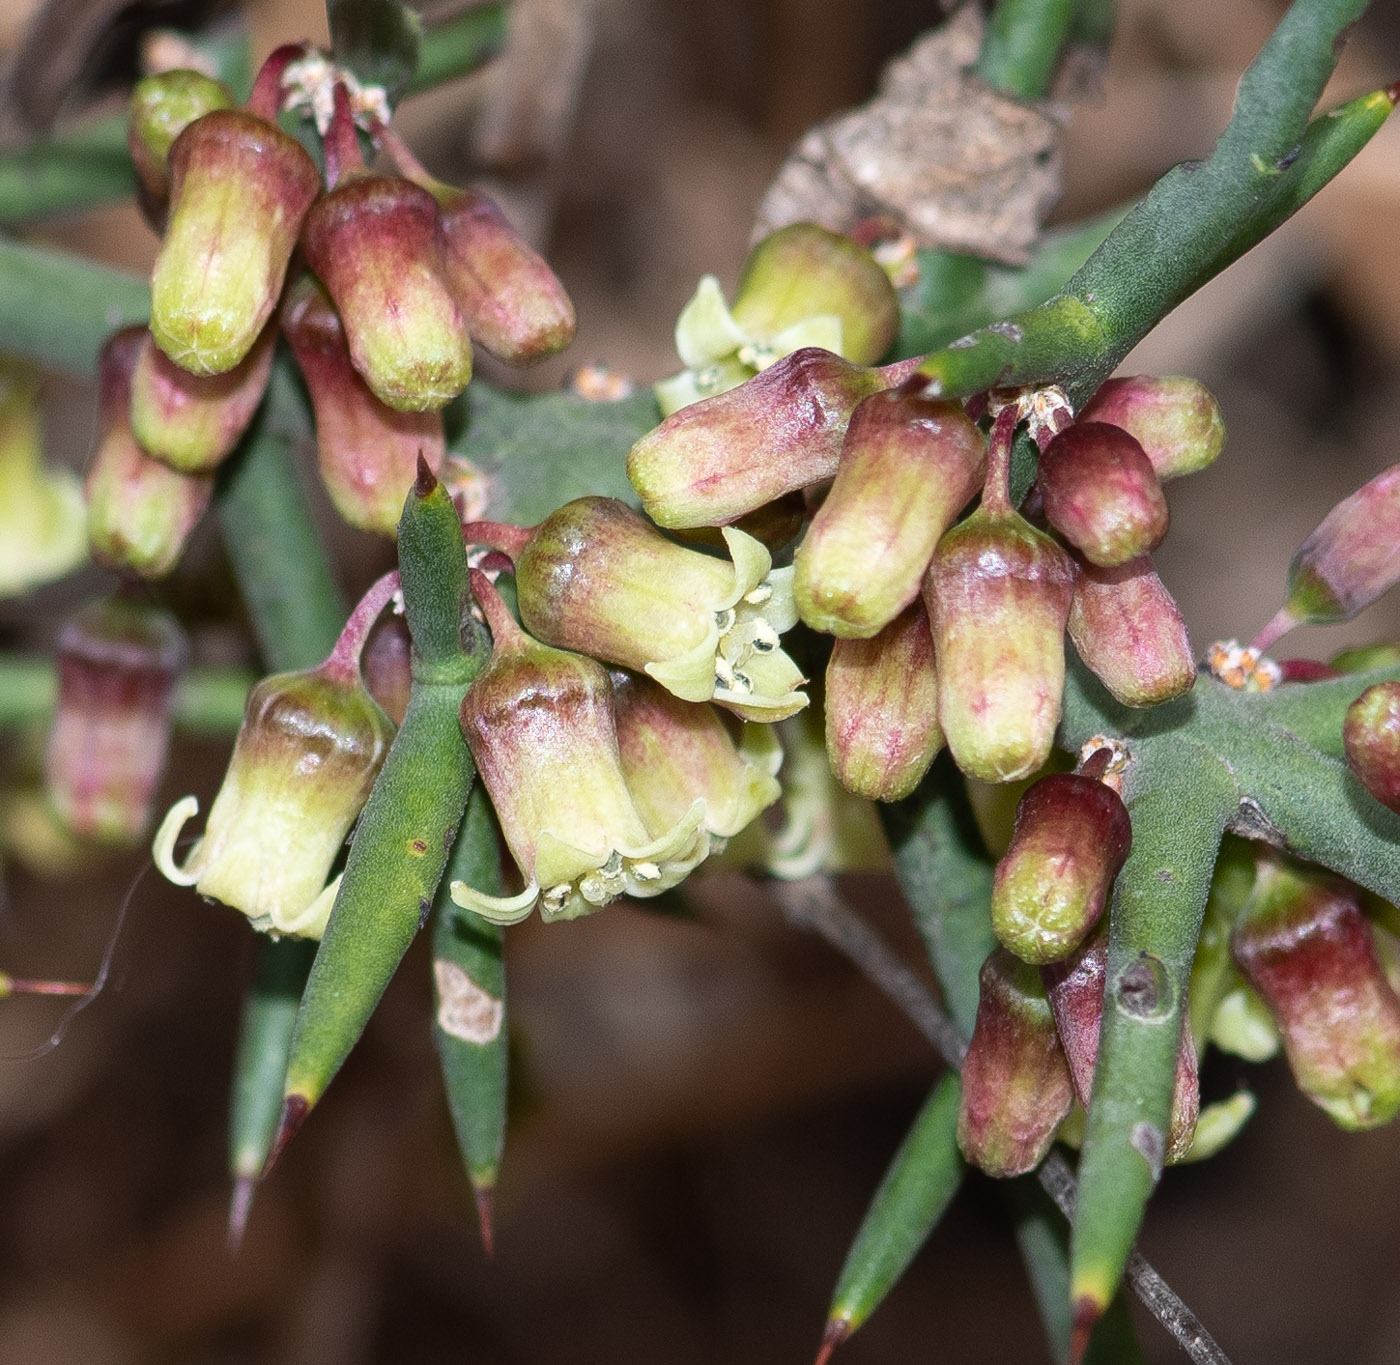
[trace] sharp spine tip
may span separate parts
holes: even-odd
[[[1102,1316],[1104,1309],[1092,1296],[1082,1295],[1074,1300],[1068,1356],[1068,1365],[1081,1365],[1089,1346],[1094,1328]]]
[[[302,1125],[311,1107],[311,1102],[305,1095],[293,1093],[284,1097],[277,1131],[258,1180],[266,1179],[282,1152]]]
[[[256,1178],[249,1175],[238,1175],[234,1181],[229,1206],[227,1228],[227,1249],[230,1260],[238,1255],[242,1245],[256,1189]]]
[[[834,1351],[850,1337],[852,1330],[849,1320],[844,1318],[833,1318],[826,1325],[820,1347],[813,1365],[827,1365]]]
[[[414,489],[415,494],[420,498],[424,498],[430,495],[438,485],[438,480],[429,466],[420,447],[417,458],[417,468]]]
[[[475,1185],[474,1194],[483,1251],[488,1259],[494,1259],[494,1185]]]

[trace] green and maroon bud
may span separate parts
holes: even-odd
[[[992,434],[986,489],[979,509],[945,534],[936,549],[923,586],[933,630],[938,676],[938,719],[955,761],[963,772],[986,782],[1004,782],[1029,775],[1046,762],[1060,718],[1065,669],[1064,636],[1074,582],[1074,565],[1065,550],[1011,509],[1006,487],[1016,410],[1007,407]]]
[[[1279,1031],[1298,1087],[1345,1129],[1365,1129],[1385,1124],[1400,1111],[1400,1003],[1378,959],[1373,932],[1363,913],[1356,889],[1346,882],[1261,846],[1255,887],[1233,931],[1231,945],[1236,962],[1269,1011]]]
[[[1119,795],[1089,770],[1100,755],[1096,754],[1081,773],[1050,774],[1029,787],[1018,805],[1010,847],[996,867],[991,900],[992,927],[1001,943],[1025,962],[1041,965],[1067,957],[1098,924],[1132,843],[1130,816]]]
[[[1302,624],[1333,624],[1349,620],[1400,580],[1400,464],[1392,465],[1335,506],[1298,550],[1290,563],[1287,602],[1251,642],[1251,648],[1263,652],[1289,631]]]
[[[614,707],[622,772],[634,803],[649,831],[657,836],[684,820],[697,798],[706,803],[702,826],[712,837],[712,851],[717,851],[783,794],[776,776],[783,752],[771,727],[745,724],[737,745],[720,713],[710,704],[684,702],[647,678],[619,671],[612,673]]]
[[[128,112],[127,145],[137,175],[139,203],[148,222],[159,231],[164,226],[170,191],[169,152],[178,136],[190,124],[213,110],[231,108],[238,102],[225,84],[197,71],[176,68],[143,77],[133,88]]]
[[[1107,925],[1102,925],[1069,957],[1040,969],[1073,1081],[1075,1097],[1086,1110],[1090,1106],[1103,1011],[1107,965]],[[1166,1157],[1168,1163],[1180,1162],[1191,1149],[1200,1106],[1197,1053],[1190,1029],[1183,1026],[1174,1079]]]
[[[153,853],[157,868],[170,880],[240,910],[263,933],[320,939],[333,904],[340,877],[326,884],[330,871],[367,798],[392,741],[395,727],[363,684],[358,661],[370,626],[397,586],[396,573],[375,584],[350,619],[330,657],[316,669],[273,675],[258,682],[250,693],[227,772],[209,813],[205,832],[180,866],[173,855],[183,826],[199,809],[193,795],[172,806],[155,837]]]
[[[310,393],[315,419],[317,450],[321,477],[338,512],[353,527],[393,537],[421,455],[434,475],[440,472],[446,447],[441,411],[403,412],[388,406],[377,398],[353,365],[341,321],[327,294],[311,276],[303,276],[287,293],[281,311],[281,324]]]
[[[139,841],[149,826],[153,796],[166,766],[172,693],[189,655],[185,637],[174,617],[164,610],[118,594],[83,606],[61,629],[57,645],[58,701],[45,755],[44,776],[46,790],[59,818],[78,837],[120,846]]]
[[[870,637],[887,625],[919,596],[921,582],[938,541],[982,485],[986,440],[960,406],[887,391],[870,396],[856,408],[849,425],[832,487],[795,556],[794,594],[800,615],[810,627],[841,637]]]
[[[748,720],[777,721],[807,705],[802,673],[781,647],[780,637],[795,623],[790,568],[773,570],[769,553],[759,542],[730,526],[724,529],[728,560],[672,543],[621,500],[591,496],[568,503],[531,531],[485,523],[468,524],[465,535],[511,555],[516,565],[521,618],[529,631],[548,643],[647,674],[677,696],[689,702],[715,701]]]
[[[865,397],[900,383],[913,368],[911,361],[879,369],[863,368],[823,349],[805,346],[737,387],[677,410],[631,448],[626,471],[649,516],[662,526],[675,528],[728,524],[785,494],[834,477],[851,414]]]
[[[1123,429],[1103,423],[1079,421],[1052,438],[1040,456],[1037,478],[1046,518],[1090,563],[1109,568],[1146,555],[1162,541],[1169,524],[1168,508],[1156,473],[1139,443]]]
[[[879,633],[868,639],[836,639],[825,675],[825,740],[832,771],[847,790],[874,800],[893,801],[908,795],[916,788],[944,743],[937,719],[938,688],[932,636],[927,611],[917,599]]]
[[[1192,377],[1140,375],[1107,380],[1079,414],[1080,421],[1112,424],[1128,432],[1138,441],[1162,481],[1206,469],[1220,454],[1225,440],[1224,421],[1218,402],[1202,384]]]
[[[899,325],[899,304],[892,283],[867,248],[851,238],[809,222],[797,222],[776,230],[753,246],[740,277],[731,311],[733,320],[757,351],[778,341],[790,329],[820,317],[831,317],[837,325],[835,345],[827,347],[853,363],[870,366],[881,359],[894,341]],[[740,359],[764,369],[762,354],[746,358],[741,347]]]
[[[305,217],[322,186],[315,162],[297,140],[251,110],[217,109],[185,127],[170,149],[170,211],[164,239],[153,272],[151,330],[159,346],[175,363],[195,374],[212,375],[234,369],[251,350],[276,306],[288,264]]]
[[[539,643],[522,632],[483,574],[473,570],[473,588],[493,633],[493,653],[466,693],[459,712],[462,728],[510,849],[526,885],[518,896],[491,896],[457,881],[450,888],[455,903],[499,924],[519,922],[538,904],[545,920],[568,919],[592,913],[621,896],[653,897],[679,883],[709,852],[704,800],[697,796],[681,817],[658,835],[649,830],[630,793],[622,771],[609,675],[595,660]]]
[[[87,531],[93,558],[107,567],[151,579],[165,576],[175,567],[190,535],[208,507],[213,491],[213,476],[182,474],[148,455],[133,434],[130,418],[132,378],[140,353],[150,343],[147,328],[136,326],[120,330],[105,343],[98,358],[101,388],[99,442],[84,484],[88,508]]]
[[[234,450],[260,405],[270,376],[277,328],[269,322],[244,358],[233,368],[217,374],[195,374],[175,363],[159,347],[149,333],[138,357],[132,377],[130,414],[132,431],[145,452],[183,474],[210,474]]]
[[[440,409],[467,386],[472,370],[472,352],[464,316],[452,291],[445,269],[437,202],[428,191],[400,177],[371,174],[364,169],[344,85],[336,85],[336,112],[325,141],[329,192],[316,203],[307,217],[301,240],[308,264],[327,290],[344,327],[352,362],[376,397],[395,410],[413,412]]]
[[[1372,669],[1400,667],[1400,644],[1392,642],[1377,642],[1368,645],[1358,646],[1342,650],[1330,660],[1331,667],[1341,674],[1364,672]]]
[[[1348,765],[1361,783],[1374,798],[1390,810],[1400,813],[1400,682],[1383,682],[1367,688],[1349,707],[1344,721],[1343,738]]]
[[[576,315],[572,302],[548,263],[517,233],[497,204],[484,194],[447,185],[431,176],[392,129],[382,126],[375,130],[380,144],[401,174],[430,193],[437,203],[441,219],[444,271],[463,313],[471,338],[500,360],[515,366],[528,365],[566,349],[576,332]]]
[[[1109,569],[1078,561],[1067,631],[1081,659],[1120,703],[1137,708],[1155,705],[1189,691],[1196,677],[1196,666],[1184,619],[1178,606],[1146,556]]]
[[[979,973],[979,999],[973,1032],[963,1064],[957,1141],[966,1158],[991,1176],[1008,1177],[1034,1170],[1044,1158],[1075,1097],[1069,1067],[1056,1032],[1055,1021],[1038,971],[999,947],[985,961]]]

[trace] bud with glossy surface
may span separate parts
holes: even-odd
[[[89,603],[65,623],[57,640],[58,700],[45,757],[45,787],[59,817],[69,829],[82,838],[123,846],[140,839],[149,824],[152,800],[165,766],[170,730],[171,695],[189,654],[184,636],[176,620],[164,610],[119,596]]]
[[[648,515],[661,526],[678,528],[727,524],[783,495],[835,476],[850,417],[861,400],[902,380],[910,365],[867,370],[824,350],[808,347],[792,353],[740,386],[675,412],[633,446],[627,460],[627,474]]]
[[[151,579],[165,576],[175,567],[190,535],[208,507],[213,491],[213,476],[182,474],[148,455],[133,434],[130,418],[132,375],[139,355],[150,342],[148,329],[137,326],[120,330],[104,344],[98,360],[101,387],[99,443],[83,485],[88,505],[88,535],[93,558],[107,567]]]
[[[648,829],[630,794],[621,766],[609,675],[595,660],[539,643],[522,632],[481,574],[473,573],[473,587],[494,634],[492,656],[468,689],[460,710],[461,725],[512,854],[527,885],[516,896],[490,896],[458,881],[450,886],[454,903],[497,923],[518,923],[538,904],[546,921],[588,915],[623,895],[653,897],[679,883],[709,852],[709,837],[704,828],[705,802],[697,797],[679,820],[657,835]]]
[[[1142,375],[1108,379],[1079,414],[1080,421],[1109,423],[1128,432],[1139,442],[1161,480],[1185,476],[1210,466],[1222,451],[1226,431],[1218,402],[1200,382],[1192,377]]]
[[[980,968],[977,1017],[962,1069],[962,1095],[958,1123],[958,1143],[966,1158],[991,1176],[1006,1177],[1034,1170],[1047,1153],[1058,1128],[1070,1110],[1074,1097],[1069,1068],[1056,1031],[1054,1018],[1037,970],[998,947]]]
[[[1146,556],[1109,569],[1078,560],[1067,631],[1080,657],[1119,703],[1134,707],[1153,706],[1189,691],[1195,680],[1196,664],[1181,611]]]
[[[1386,979],[1355,888],[1344,881],[1261,847],[1255,887],[1232,934],[1232,951],[1243,974],[1267,1006],[1281,1036],[1298,1087],[1345,1129],[1366,1129],[1388,1122],[1400,1109],[1400,1001]]]
[[[378,399],[352,364],[342,323],[328,296],[314,279],[306,275],[289,290],[281,311],[281,324],[310,393],[315,417],[317,452],[321,477],[338,512],[353,527],[393,537],[408,490],[412,487],[420,454],[435,475],[441,470],[446,446],[441,412],[402,412],[388,406]]]
[[[916,788],[944,743],[937,719],[938,687],[931,630],[923,601],[916,600],[881,631],[870,639],[838,639],[834,644],[825,676],[825,739],[832,770],[847,790],[874,800],[893,801],[908,795]]]
[[[980,488],[985,464],[985,439],[960,406],[885,391],[865,399],[855,410],[846,434],[834,483],[795,556],[794,596],[801,617],[810,627],[841,637],[872,637],[918,597],[922,578],[940,538]]]
[[[780,636],[796,622],[791,593],[791,569],[772,570],[770,553],[754,539],[728,526],[724,531],[729,561],[672,543],[620,500],[589,496],[564,505],[531,532],[518,532],[523,544],[516,550],[501,544],[515,558],[521,617],[528,630],[552,644],[645,673],[682,699],[694,702],[714,700],[748,720],[777,721],[807,705],[801,672],[781,647]]]
[[[1138,442],[1123,429],[1103,423],[1079,421],[1052,438],[1040,457],[1037,478],[1047,519],[1090,563],[1110,568],[1146,554],[1160,543],[1169,527],[1168,509],[1156,473]]]
[[[782,789],[775,775],[782,760],[782,751],[770,726],[745,725],[737,745],[720,713],[712,705],[684,702],[651,680],[618,671],[612,675],[614,708],[622,772],[636,808],[651,834],[659,835],[684,820],[697,798],[706,803],[702,826],[718,842],[735,836],[778,799]]]
[[[1387,682],[1376,684],[1362,692],[1347,710],[1343,730],[1344,747],[1348,764],[1360,782],[1375,799],[1392,811],[1400,813],[1400,683]]]
[[[177,69],[155,73],[139,80],[133,88],[128,110],[127,147],[137,174],[139,203],[147,220],[158,230],[164,224],[170,191],[169,152],[180,133],[194,121],[213,110],[233,107],[238,102],[225,84],[195,70]]]
[[[315,670],[277,674],[261,680],[251,692],[227,772],[209,814],[206,829],[181,866],[173,855],[182,827],[199,809],[195,797],[185,797],[170,810],[155,838],[153,853],[158,868],[169,880],[238,909],[264,933],[320,939],[340,880],[326,884],[330,870],[369,794],[393,738],[394,725],[364,688],[357,668],[334,656]]]
[[[991,900],[992,927],[1005,947],[1028,963],[1042,964],[1062,959],[1078,946],[1099,921],[1132,843],[1131,822],[1120,796],[1096,777],[1080,774],[1052,774],[1031,785],[1018,804],[1010,847],[996,867]]]

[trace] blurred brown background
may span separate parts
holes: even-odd
[[[136,885],[110,988],[40,1062],[0,1062],[0,1365],[567,1363],[764,1365],[810,1359],[845,1248],[887,1160],[937,1070],[930,1052],[908,1024],[827,947],[785,926],[773,905],[735,880],[707,882],[694,923],[618,908],[575,925],[513,929],[509,946],[518,1110],[500,1194],[497,1261],[483,1260],[433,1066],[424,945],[414,948],[362,1044],[259,1198],[242,1257],[224,1255],[223,1126],[235,1017],[254,948],[240,919],[147,876]],[[492,70],[405,105],[404,133],[439,172],[487,179],[551,256],[579,307],[580,337],[566,360],[528,378],[548,386],[591,359],[648,380],[675,368],[670,328],[701,271],[736,277],[757,198],[802,127],[870,95],[880,66],[937,16],[914,0],[521,0],[517,48]],[[1174,527],[1158,561],[1198,641],[1252,634],[1280,602],[1289,555],[1335,500],[1400,456],[1395,414],[1400,403],[1400,126],[1392,124],[1313,207],[1160,327],[1128,368],[1199,374],[1221,397],[1232,436],[1217,467],[1171,487]],[[1249,1071],[1261,1112],[1222,1157],[1169,1174],[1150,1214],[1143,1247],[1240,1364],[1399,1361],[1400,1132],[1345,1137],[1295,1094],[1277,1064]],[[1102,104],[1078,109],[1066,137],[1066,193],[1055,218],[1066,222],[1137,194],[1174,161],[1203,153],[1226,119],[1237,76],[1284,7],[1273,0],[1125,0]],[[997,1191],[973,1179],[902,1284],[838,1358],[849,1363],[1047,1359]],[[91,973],[140,860],[130,858],[52,883],[7,866],[0,966],[26,975]],[[176,588],[188,612],[211,620],[197,644],[207,659],[247,657],[212,538]],[[156,243],[128,206],[46,228],[45,238],[144,270]],[[1387,0],[1357,32],[1335,84],[1337,99],[1400,75],[1400,7]],[[40,647],[65,609],[100,586],[93,572],[0,613],[5,642]],[[325,29],[318,3],[249,3],[256,50]],[[1390,599],[1343,629],[1298,632],[1295,651],[1324,657],[1349,642],[1400,635],[1400,608]],[[54,447],[81,465],[91,436],[92,392],[54,383]],[[23,1053],[52,1027],[52,1009],[13,1000],[0,1007],[0,1055]],[[213,793],[224,757],[216,745],[179,748],[167,794]],[[872,877],[848,889],[911,950],[890,884]],[[347,588],[362,586],[386,553],[336,531]],[[0,44],[13,45],[33,0],[9,0],[0,14]],[[1145,1325],[1151,1360],[1182,1359],[1158,1328]],[[1217,1061],[1206,1081],[1224,1093],[1247,1068]]]

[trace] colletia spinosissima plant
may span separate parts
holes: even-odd
[[[295,44],[268,56],[242,105],[227,85],[186,70],[149,75],[134,92],[127,135],[144,211],[161,235],[146,324],[122,328],[101,345],[102,416],[84,510],[38,462],[29,372],[7,361],[0,410],[4,511],[27,536],[5,583],[15,592],[71,568],[74,531],[129,587],[65,626],[45,784],[68,834],[117,845],[145,839],[165,742],[196,677],[175,619],[131,595],[172,571],[205,508],[216,505],[272,674],[251,688],[223,784],[194,847],[177,849],[195,798],[178,801],[153,837],[165,876],[243,914],[266,938],[240,1044],[230,1157],[235,1245],[257,1188],[328,1088],[417,932],[432,922],[436,1042],[486,1241],[504,1145],[507,1045],[502,925],[592,915],[623,897],[653,900],[719,865],[830,888],[829,873],[890,854],[951,1013],[940,1039],[952,1068],[918,1116],[853,1244],[829,1310],[822,1359],[863,1324],[931,1231],[969,1164],[999,1178],[1038,1177],[1074,1218],[1067,1239],[1054,1208],[1036,1277],[1068,1282],[1070,1300],[1049,1324],[1057,1356],[1080,1361],[1110,1327],[1121,1282],[1145,1283],[1132,1244],[1164,1165],[1212,1156],[1254,1112],[1249,1091],[1203,1105],[1197,1076],[1208,1047],[1257,1062],[1282,1049],[1300,1090],[1345,1129],[1374,1128],[1400,1112],[1400,738],[1400,652],[1301,668],[1264,655],[1296,623],[1345,620],[1400,580],[1400,465],[1339,504],[1297,553],[1285,605],[1249,647],[1212,645],[1204,666],[1150,557],[1169,531],[1165,482],[1210,466],[1226,443],[1220,406],[1193,378],[1112,374],[1159,317],[1283,221],[1361,149],[1395,104],[1382,90],[1312,118],[1341,34],[1364,5],[1297,0],[1242,81],[1234,118],[1208,162],[1166,176],[1081,263],[1047,284],[1026,266],[1023,307],[930,350],[899,353],[912,305],[867,245],[879,232],[791,222],[756,243],[731,304],[708,275],[676,324],[681,370],[634,406],[629,441],[589,440],[590,401],[571,398],[564,442],[596,491],[540,508],[538,469],[473,467],[473,425],[454,448],[443,410],[491,390],[472,378],[474,344],[517,366],[566,348],[576,320],[560,281],[486,197],[434,180],[390,126],[421,37],[398,4],[332,5],[333,55]],[[311,432],[330,501],[352,527],[397,539],[398,570],[375,584],[344,625],[269,432],[278,420]],[[1005,0],[981,44],[983,80],[1023,99],[1042,94],[1065,30],[1000,22],[1035,5]],[[1154,1309],[1197,1360],[1225,1359],[1187,1309],[1159,1291]],[[852,810],[878,811],[884,843],[851,852],[834,827]],[[1022,784],[1013,817],[998,818],[987,787]],[[306,390],[286,384],[285,338]],[[305,107],[316,129],[282,126]]]

